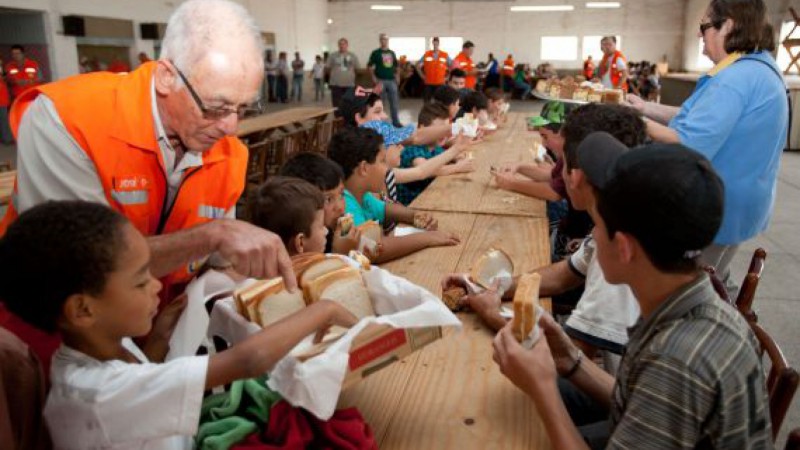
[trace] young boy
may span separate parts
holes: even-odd
[[[539,322],[545,339],[540,339],[529,351],[520,346],[507,325],[494,340],[495,360],[504,374],[533,399],[554,448],[587,449],[589,443],[604,448],[772,448],[768,399],[758,346],[742,314],[720,299],[697,261],[702,249],[710,245],[722,222],[723,185],[707,158],[679,144],[656,144],[630,150],[607,134],[591,134],[578,149],[579,167],[597,190],[597,201],[590,211],[595,224],[593,235],[602,272],[609,283],[629,285],[641,309],[641,318],[630,330],[630,340],[615,379],[582,355],[551,317],[545,313]],[[608,422],[587,423],[579,428],[567,412],[575,410],[572,398],[559,396],[559,375],[606,408]],[[599,432],[605,426],[607,443]]]
[[[306,336],[333,324],[349,327],[356,323],[356,318],[338,304],[328,301],[318,302],[274,324],[223,352],[211,355],[178,358],[162,364],[150,363],[130,338],[158,332],[168,341],[181,310],[169,315],[168,323],[151,322],[158,308],[161,283],[149,273],[150,253],[146,240],[124,217],[104,206],[90,202],[68,201],[45,203],[25,211],[0,240],[0,295],[11,312],[44,331],[61,333],[63,343],[52,359],[51,386],[44,413],[55,449],[121,448],[187,449],[192,447],[191,436],[197,432],[204,391],[240,379],[262,375]]]
[[[398,201],[404,205],[408,206],[433,180],[437,176],[471,172],[475,170],[472,160],[467,158],[462,158],[454,163],[442,166],[430,177],[422,180],[400,184],[397,187]],[[446,138],[426,145],[404,147],[401,155],[400,170],[395,170],[395,174],[402,170],[421,166],[431,159],[446,153],[442,146]],[[449,122],[448,108],[441,104],[433,102],[423,106],[418,118],[418,126],[422,128],[444,124]],[[449,150],[454,151],[455,146]]]
[[[275,233],[282,239],[290,256],[306,252],[324,252],[328,230],[325,225],[324,197],[321,191],[309,182],[298,178],[280,176],[276,176],[269,179],[256,190],[249,199],[248,208],[248,216],[251,223]]]
[[[383,262],[398,258],[428,247],[455,245],[460,242],[458,237],[451,233],[437,230],[437,222],[429,215],[417,212],[401,205],[385,202],[377,198],[375,194],[385,189],[385,178],[387,169],[386,154],[382,138],[376,131],[366,128],[345,128],[333,136],[329,145],[328,154],[331,159],[342,167],[345,178],[345,197],[346,211],[352,214],[355,226],[370,220],[374,220],[382,224],[387,220],[410,224],[425,222],[426,231],[402,237],[386,236],[382,241],[383,249],[376,262]]]
[[[437,103],[439,103],[447,107],[449,112],[449,121],[452,122],[456,117],[460,109],[460,95],[459,91],[447,85],[443,85],[436,89],[433,95],[433,100]]]
[[[488,119],[488,99],[482,92],[476,91],[470,91],[461,98],[461,108],[456,117],[457,118],[463,117],[466,113],[470,113],[481,122],[482,126]]]
[[[357,249],[360,239],[360,232],[353,226],[347,235],[343,237],[337,220],[345,214],[344,187],[344,175],[339,165],[319,154],[310,152],[300,152],[292,157],[281,167],[280,175],[302,179],[314,185],[322,192],[324,200],[324,224],[328,231],[325,247],[325,253],[347,254],[352,250]]]
[[[506,119],[504,108],[507,103],[505,94],[500,88],[488,88],[485,93],[488,100],[488,107],[487,109],[489,121],[494,124],[499,125],[504,122]]]

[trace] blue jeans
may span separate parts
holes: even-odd
[[[303,76],[304,75],[294,75],[293,78],[291,95],[290,98],[292,99],[296,98],[298,102],[302,101]]]
[[[390,116],[394,126],[402,126],[399,120],[398,112],[399,106],[399,95],[397,83],[394,79],[388,80],[381,79],[380,81],[383,85],[383,89],[381,96],[382,101],[385,109],[388,106],[390,112]]]
[[[11,143],[14,139],[11,131],[9,126],[8,115],[8,107],[0,107],[0,143],[7,144]]]
[[[279,102],[285,103],[289,100],[287,98],[288,84],[288,80],[286,76],[278,75],[276,81],[276,97]]]
[[[528,99],[527,98],[530,93],[532,89],[531,85],[528,83],[519,81],[515,81],[515,87],[523,91],[521,97],[522,100]]]
[[[315,94],[315,101],[324,100],[325,96],[324,95],[323,81],[325,81],[321,78],[314,78]]]

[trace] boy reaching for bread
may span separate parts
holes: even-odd
[[[162,284],[149,272],[150,252],[145,239],[124,217],[104,206],[90,202],[69,201],[44,203],[24,212],[0,240],[0,294],[7,308],[23,320],[47,332],[59,332],[64,341],[52,359],[51,386],[44,413],[55,448],[70,449],[101,448],[191,448],[191,436],[197,432],[204,391],[240,379],[262,375],[304,338],[318,330],[333,325],[351,327],[357,319],[339,304],[322,300],[267,327],[238,344],[218,354],[178,358],[162,364],[150,363],[130,338],[149,334],[159,302],[158,293]]]
[[[375,262],[383,262],[398,258],[428,247],[455,245],[461,241],[452,233],[437,230],[437,222],[428,214],[415,211],[404,206],[379,200],[376,194],[385,190],[386,156],[382,137],[373,130],[365,128],[345,128],[337,133],[331,140],[328,151],[329,157],[341,166],[345,177],[345,198],[346,212],[352,215],[355,227],[373,220],[381,224],[388,220],[412,225],[427,231],[401,237],[389,236],[382,236],[382,250]]]

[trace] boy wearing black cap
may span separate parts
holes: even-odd
[[[550,316],[543,314],[539,323],[545,335],[528,351],[518,343],[508,325],[495,337],[495,359],[503,373],[534,400],[554,448],[588,448],[585,438],[568,415],[556,383],[560,374],[597,401],[609,407],[611,433],[605,448],[772,448],[769,415],[765,382],[756,343],[744,318],[733,308],[720,300],[698,263],[699,252],[711,242],[720,226],[723,208],[723,184],[706,158],[679,144],[651,145],[624,152],[624,146],[609,136],[592,134],[578,147],[578,164],[597,189],[597,203],[589,210],[596,225],[593,232],[601,268],[608,283],[629,285],[641,307],[641,318],[630,330],[630,340],[615,379],[584,357]]]

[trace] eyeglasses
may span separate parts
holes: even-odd
[[[706,31],[710,28],[715,27],[715,24],[712,22],[707,22],[705,23],[700,23],[699,28],[701,36],[702,35],[704,35]]]
[[[181,79],[186,86],[191,96],[200,110],[204,119],[213,121],[220,120],[227,117],[231,114],[236,114],[240,120],[246,116],[259,114],[263,112],[263,104],[260,100],[250,105],[241,105],[236,108],[214,107],[208,107],[204,105],[201,99],[181,70],[176,66],[174,62],[170,61]]]

